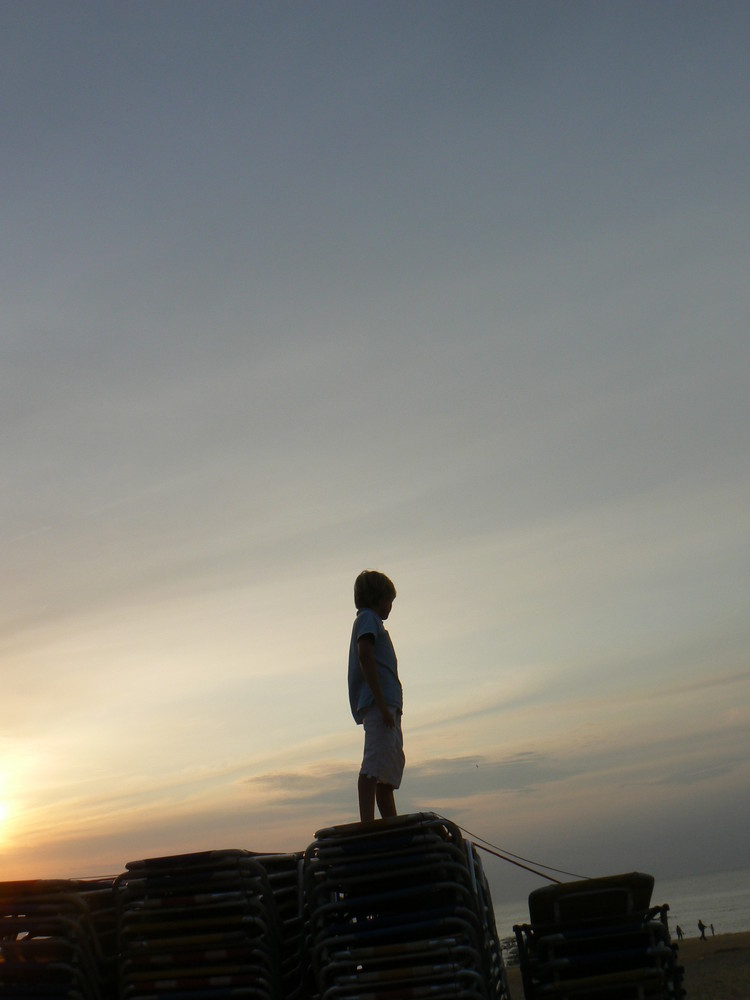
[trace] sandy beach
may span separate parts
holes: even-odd
[[[679,942],[679,959],[685,970],[684,981],[686,1000],[748,1000],[750,996],[750,932],[708,936],[705,941],[692,937]]]
[[[686,991],[686,1000],[748,1000],[750,996],[750,932],[709,936],[704,942],[697,937],[686,939],[679,943],[679,960],[684,969],[684,987]],[[511,1000],[524,1000],[524,996],[519,969],[515,967],[507,970]]]

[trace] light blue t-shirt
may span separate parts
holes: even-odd
[[[366,682],[359,662],[358,651],[358,639],[366,635],[371,635],[375,638],[374,653],[380,686],[387,704],[402,710],[403,702],[402,688],[398,675],[397,659],[392,642],[381,618],[372,609],[364,608],[358,611],[352,630],[349,653],[348,680],[350,706],[355,721],[361,725],[363,711],[374,704],[374,695]]]

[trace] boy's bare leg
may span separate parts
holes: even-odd
[[[377,786],[376,779],[360,774],[358,780],[358,794],[360,818],[360,822],[369,822],[374,820],[376,793]]]
[[[388,784],[378,783],[376,786],[376,798],[379,811],[382,818],[396,817],[397,813],[394,796],[394,787]]]

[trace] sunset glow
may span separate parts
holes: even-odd
[[[136,858],[201,849],[304,850],[320,827],[354,820],[362,735],[348,714],[346,667],[355,575],[367,566],[387,572],[399,591],[388,623],[404,684],[406,773],[396,801],[401,812],[435,810],[507,850],[584,875],[643,869],[661,877],[745,864],[750,810],[750,586],[750,417],[747,270],[750,5],[679,3],[339,2],[74,4],[3,4],[4,128],[0,351],[3,712],[0,879],[111,874]],[[494,861],[487,868],[496,897],[521,896],[538,882]]]

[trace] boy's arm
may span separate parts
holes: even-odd
[[[364,635],[357,640],[359,662],[365,679],[373,694],[376,705],[380,711],[386,725],[390,728],[395,726],[395,719],[385,700],[380,686],[376,662],[374,654],[374,643],[372,635]]]

